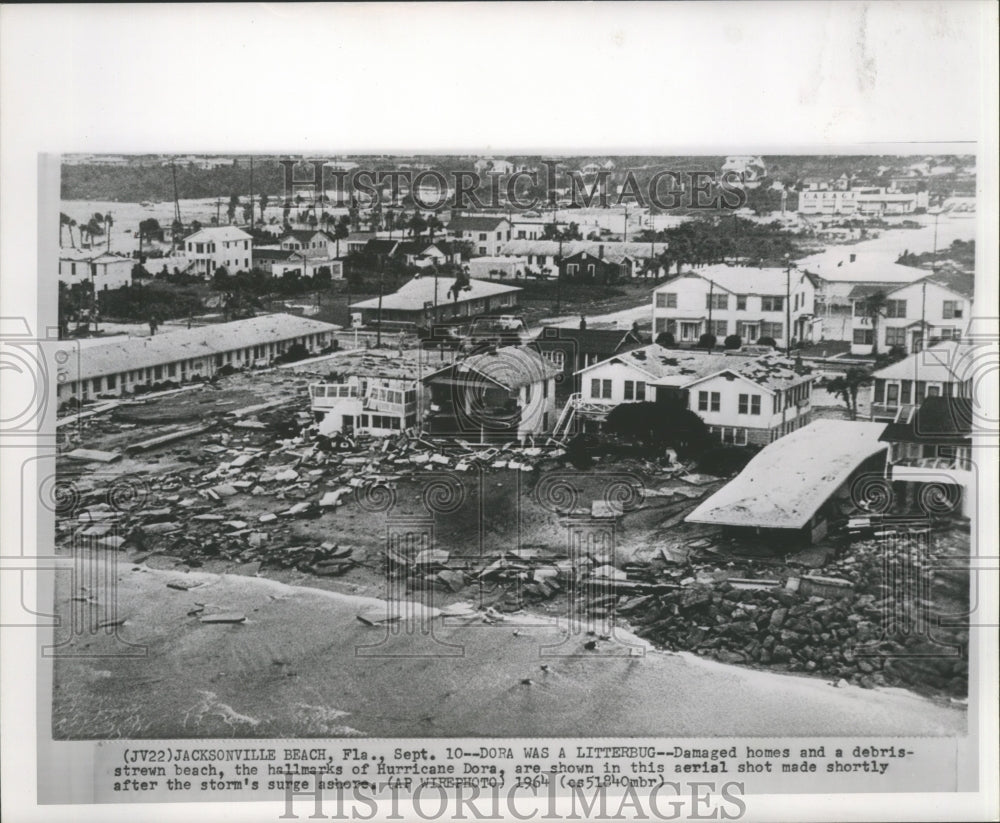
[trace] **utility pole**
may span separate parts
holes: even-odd
[[[627,242],[628,232],[628,207],[627,202],[624,207],[624,223],[623,242]]]
[[[381,347],[382,321],[382,311],[383,289],[384,262],[380,258],[379,271],[379,288],[378,299],[377,322],[377,336],[376,347]]]
[[[562,248],[563,240],[561,232],[558,233],[559,239],[558,255],[556,261],[556,278],[557,282],[556,289],[556,313],[558,314],[561,310],[561,298]]]
[[[790,277],[791,261],[786,253],[786,293],[785,298],[786,320],[785,328],[786,342],[786,355],[790,355],[791,339],[790,306]]]
[[[218,226],[220,219],[221,198],[217,197],[216,208],[216,224]]]
[[[711,334],[712,332],[714,297],[714,281],[709,280],[710,286],[708,306],[708,327],[705,333]]]
[[[250,223],[251,233],[254,223],[254,205],[253,182],[253,156],[251,155],[249,159],[250,166],[249,175],[249,182],[250,214]]]

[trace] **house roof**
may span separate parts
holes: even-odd
[[[205,227],[194,233],[185,237],[183,241],[188,242],[194,240],[204,241],[227,242],[237,240],[253,240],[252,236],[239,228],[234,226],[221,226],[217,227]]]
[[[848,295],[848,299],[853,300],[866,299],[871,296],[880,292],[886,294],[899,288],[903,288],[894,283],[866,283],[853,286]],[[911,284],[904,284],[907,286]]]
[[[503,222],[509,222],[505,216],[459,216],[451,219],[448,224],[448,230],[453,232],[458,231],[485,231],[496,230]]]
[[[972,378],[975,373],[975,361],[977,354],[974,347],[957,341],[943,341],[938,344],[910,355],[873,373],[873,377],[880,379],[897,380],[918,380],[936,382],[960,382]]]
[[[954,445],[966,443],[972,436],[973,407],[971,399],[939,396],[925,398],[909,422],[889,423],[880,439],[887,442],[928,443],[938,445]]]
[[[401,241],[377,238],[372,238],[367,241],[364,247],[365,254],[378,254],[389,255],[394,254]]]
[[[60,380],[73,381],[149,367],[187,359],[203,357],[247,347],[319,333],[335,331],[338,326],[291,314],[277,313],[218,324],[166,332],[149,337],[130,337],[87,348],[78,357],[71,357],[59,369]]]
[[[290,238],[294,238],[300,242],[309,242],[313,240],[317,234],[322,236],[323,240],[334,240],[327,232],[317,229],[293,229],[282,234],[279,239],[280,242]]]
[[[689,386],[709,377],[728,372],[738,375],[755,383],[770,392],[803,382],[811,378],[809,374],[795,371],[793,361],[780,355],[748,356],[720,354],[688,350],[667,349],[654,343],[643,347],[619,354],[580,370],[576,374],[583,374],[598,367],[617,362],[645,373],[654,385],[681,387]]]
[[[927,275],[926,270],[896,263],[893,255],[882,252],[858,251],[855,247],[849,246],[836,246],[818,254],[801,259],[796,264],[798,269],[815,275],[826,281],[864,283],[910,283]]]
[[[440,304],[451,302],[464,302],[482,299],[490,296],[508,293],[520,292],[521,288],[470,278],[468,288],[461,291],[457,301],[453,301],[448,293],[456,279],[450,276],[444,277],[423,276],[414,278],[407,282],[395,293],[383,296],[381,308],[391,310],[423,310],[426,304],[436,301]],[[378,298],[372,298],[351,305],[351,309],[378,309]]]
[[[471,355],[424,378],[424,382],[439,382],[465,384],[479,382],[484,379],[509,390],[516,389],[557,376],[561,371],[541,356],[538,351],[528,346],[509,346]]]
[[[933,283],[958,295],[970,300],[974,299],[975,285],[975,276],[971,273],[956,271],[940,271],[923,278],[928,282]]]
[[[737,476],[697,507],[686,517],[685,521],[744,527],[787,529],[802,529],[821,507],[864,461],[888,447],[879,440],[887,424],[827,419],[820,419],[782,437],[762,449]]]
[[[252,252],[252,259],[259,259],[285,260],[297,253],[291,250],[267,247],[255,247]]]
[[[564,259],[582,252],[586,252],[600,258],[602,245],[605,259],[615,262],[619,262],[626,257],[643,260],[659,255],[667,249],[668,243],[653,243],[606,241],[565,241],[561,244],[555,240],[511,240],[501,248],[500,254],[506,256],[558,256],[561,252]]]
[[[712,283],[719,289],[735,294],[774,295],[784,295],[786,290],[786,270],[782,268],[760,268],[740,266],[715,265],[682,274],[680,278],[674,278],[656,289],[657,292],[671,291],[679,279],[697,277]],[[790,273],[790,284],[794,286],[801,281],[803,277],[811,277],[806,273],[793,269]]]
[[[616,329],[586,329],[554,327],[550,326],[543,328],[535,339],[535,343],[569,342],[582,353],[595,354],[608,357],[622,351],[642,345],[644,341],[631,330],[624,331]]]
[[[127,262],[136,263],[134,259],[127,256],[109,252],[105,250],[83,249],[60,250],[60,260],[64,260],[76,262],[88,262],[92,263],[99,262],[105,263],[118,262]]]

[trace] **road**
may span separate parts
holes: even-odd
[[[90,657],[56,657],[53,726],[56,738],[146,737],[150,738],[320,736],[582,736],[949,735],[965,733],[965,710],[892,689],[837,688],[820,678],[783,675],[724,665],[690,655],[658,652],[627,632],[587,652],[584,634],[569,637],[548,618],[513,618],[488,626],[481,617],[445,619],[430,612],[400,624],[399,633],[358,620],[358,613],[385,615],[385,604],[374,599],[296,587],[252,577],[157,571],[125,563],[116,567],[120,636],[130,647],[103,632],[72,633],[69,619],[60,637],[70,637],[63,654],[86,648]],[[244,624],[204,624],[198,615],[235,610],[247,616]],[[60,615],[69,614],[69,575],[62,576],[56,599]],[[166,587],[177,579],[204,583],[188,592]],[[540,656],[544,645],[554,646],[554,656]]]

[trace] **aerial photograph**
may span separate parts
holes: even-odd
[[[59,365],[53,504],[56,554],[73,558],[73,573],[57,575],[52,731],[55,740],[319,737],[959,736],[967,733],[969,568],[978,476],[973,454],[976,159],[970,155],[749,155],[723,155],[66,154],[61,157],[58,250],[58,288],[58,334],[74,354]]]

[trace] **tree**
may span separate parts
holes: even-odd
[[[776,348],[777,344],[774,338],[769,336],[765,336],[757,338],[756,345],[761,346],[769,346],[772,348]]]
[[[260,218],[263,223],[265,219],[265,211],[269,202],[269,198],[267,194],[262,192],[259,196],[260,210]]]
[[[423,216],[419,212],[415,212],[408,222],[408,227],[411,231],[411,235],[415,237],[421,234],[427,228],[427,222]]]
[[[857,420],[857,396],[860,388],[871,384],[872,380],[871,375],[865,370],[855,367],[850,367],[844,376],[838,376],[827,383],[826,390],[843,401],[849,412],[851,420]]]
[[[107,234],[107,250],[110,251],[111,235],[111,228],[113,227],[114,223],[111,212],[104,215],[104,223]]]
[[[876,291],[865,299],[863,306],[864,314],[871,322],[872,330],[872,356],[878,356],[879,332],[879,322],[881,317],[885,316],[887,301],[886,295],[884,291]]]
[[[339,249],[340,241],[347,238],[350,234],[350,218],[346,215],[342,215],[336,224],[333,230],[333,234],[336,244],[336,249],[335,253],[337,258],[340,258]]]
[[[436,232],[443,229],[444,225],[436,215],[432,213],[426,220],[426,227],[429,232],[429,237],[432,243]]]
[[[237,209],[239,205],[239,196],[235,194],[231,194],[229,200],[227,211],[227,217],[230,224],[234,222]]]
[[[705,333],[700,336],[698,344],[700,348],[704,348],[710,351],[715,347],[717,340],[716,335],[709,333]]]
[[[706,426],[699,416],[679,403],[638,402],[619,404],[608,414],[603,429],[606,433],[617,435],[630,442],[659,449],[674,448],[682,456],[696,455],[705,449],[712,440]]]

